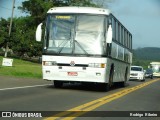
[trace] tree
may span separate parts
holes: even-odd
[[[19,7],[19,9],[26,13],[29,13],[29,15],[24,17],[14,18],[13,20],[12,33],[9,39],[9,36],[8,38],[9,24],[9,19],[7,20],[1,18],[0,23],[0,47],[5,47],[6,42],[9,42],[9,46],[13,51],[13,53],[17,55],[22,57],[22,56],[26,55],[30,57],[33,56],[40,56],[41,54],[42,47],[42,43],[39,43],[35,41],[35,33],[37,25],[45,20],[45,17],[48,10],[53,7],[64,6],[89,6],[96,7],[98,6],[96,2],[95,1],[97,0],[27,0],[22,3],[22,6]]]
[[[42,22],[42,19],[43,21],[47,11],[52,7],[67,6],[90,6],[95,7],[97,6],[95,2],[92,1],[94,0],[27,0],[29,1],[25,1],[22,3],[22,7],[20,7],[18,8],[24,12],[28,13],[33,17],[37,18],[37,19],[39,23],[41,19]]]
[[[8,33],[9,29],[9,22],[5,19],[1,18],[0,23],[0,48],[3,47],[5,47],[6,42],[9,41],[9,37]]]
[[[46,0],[27,0],[29,1],[25,1],[22,3],[22,7],[19,7],[20,11],[21,9],[22,11],[30,14],[30,18],[31,16],[34,20],[32,21],[37,24],[36,25],[43,21],[45,18],[46,12],[47,12],[49,8],[53,7],[53,3],[49,2],[46,2]]]
[[[49,9],[55,6],[67,6],[65,5],[72,6],[94,6],[94,4],[89,1],[91,0],[67,0],[69,1],[61,0],[27,0],[29,1],[25,1],[22,3],[22,7],[19,7],[22,11],[30,14],[31,15],[24,18],[21,18],[15,19],[16,29],[17,29],[16,34],[17,35],[15,39],[17,39],[16,40],[12,42],[12,49],[17,52],[17,54],[21,56],[25,54],[25,53],[29,56],[35,56],[40,54],[42,49],[42,43],[37,43],[35,40],[35,34],[36,28],[38,24],[45,20],[45,16],[48,10]],[[15,47],[14,44],[17,44]]]
[[[10,42],[13,41],[13,37],[14,35],[13,34],[9,35],[9,30],[10,22],[10,18],[6,20],[7,19],[1,18],[0,23],[0,29],[1,27],[0,32],[1,36],[0,37],[0,48],[6,48],[6,44],[8,43],[8,44],[12,43]],[[15,30],[13,27],[11,30],[14,34]]]
[[[80,6],[93,7],[99,7],[91,0],[70,0],[69,6]]]
[[[37,43],[35,40],[35,31],[36,27],[32,24],[33,20],[31,17],[22,17],[20,18],[14,18],[14,27],[12,28],[16,28],[16,30],[13,35],[14,40],[12,40],[10,44],[10,48],[12,48],[14,54],[19,55],[17,56],[23,57],[25,55],[29,56],[27,57],[37,56],[41,55],[41,47],[42,47],[41,43]]]

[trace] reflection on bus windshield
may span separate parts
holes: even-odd
[[[84,54],[103,54],[104,50],[103,48],[104,36],[104,22],[105,18],[103,15],[99,16],[93,15],[68,15],[64,14],[66,15],[48,15],[47,22],[47,31],[46,31],[48,36],[47,37],[47,49],[48,51],[52,51],[59,54],[61,53],[65,53]]]

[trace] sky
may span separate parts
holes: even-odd
[[[97,0],[100,1],[105,1],[103,2],[108,4],[106,5],[104,4],[103,8],[109,8],[112,12],[120,21],[132,34],[133,44],[133,48],[154,47],[159,47],[160,49],[160,0]],[[0,19],[1,17],[6,18],[11,17],[12,7],[13,0],[0,0]],[[15,6],[14,17],[24,16],[24,13],[17,9],[16,8],[21,5],[22,1],[25,1],[23,0],[15,0]]]
[[[133,48],[150,47],[159,47],[160,49],[160,0],[113,0],[113,1],[109,3],[107,7],[103,6],[106,8],[110,8],[113,13],[121,22],[132,34],[133,44]]]
[[[7,19],[9,17],[11,17],[12,11],[13,0],[0,0],[0,19],[1,17]],[[18,8],[16,7],[21,6],[22,2],[22,1],[26,1],[24,0],[15,0],[15,6],[14,13],[14,17],[24,16],[25,14],[21,12],[23,11],[18,10]]]

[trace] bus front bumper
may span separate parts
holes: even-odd
[[[104,83],[108,82],[105,80],[107,80],[105,74],[105,69],[103,68],[87,68],[83,70],[83,68],[70,68],[69,70],[65,69],[62,70],[56,69],[52,67],[48,68],[43,68],[43,79],[46,80],[55,80],[64,81],[65,83],[65,81],[69,82],[67,81],[76,82],[93,82]]]

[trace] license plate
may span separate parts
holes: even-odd
[[[78,76],[78,73],[76,72],[68,72],[68,76]]]

